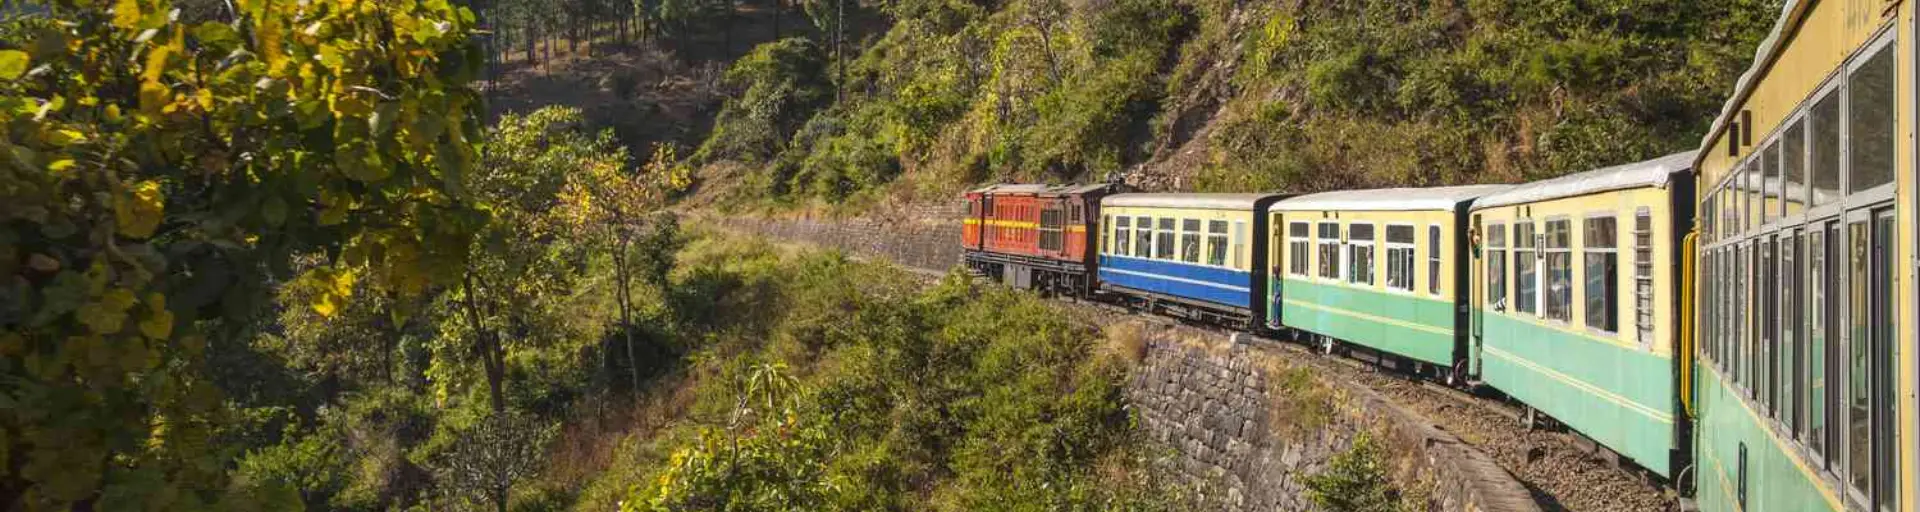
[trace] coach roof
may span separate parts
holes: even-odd
[[[1513,205],[1618,190],[1646,187],[1665,188],[1673,174],[1690,170],[1697,152],[1689,151],[1651,160],[1593,170],[1515,186],[1508,191],[1483,197],[1475,201],[1474,209]]]
[[[1084,194],[1104,190],[1111,184],[1056,185],[1038,184],[995,184],[969,191],[973,193],[994,194],[1034,194],[1061,195]]]
[[[1175,193],[1157,194],[1135,193],[1109,196],[1102,200],[1102,207],[1148,207],[1252,211],[1266,202],[1286,196],[1271,194],[1209,194]]]
[[[1337,210],[1360,211],[1402,211],[1453,210],[1463,202],[1512,189],[1511,185],[1468,185],[1460,186],[1417,188],[1397,188],[1333,191],[1306,195],[1283,200],[1273,204],[1268,210],[1275,211],[1318,211]]]

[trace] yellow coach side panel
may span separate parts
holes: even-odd
[[[1664,358],[1673,354],[1675,306],[1671,296],[1676,285],[1673,216],[1670,199],[1671,189],[1637,188],[1529,203],[1472,210],[1472,215],[1479,216],[1478,229],[1487,230],[1498,224],[1508,232],[1505,248],[1510,259],[1518,241],[1512,237],[1516,222],[1531,221],[1537,234],[1544,235],[1547,220],[1570,220],[1571,284],[1571,313],[1568,322],[1546,319],[1543,307],[1535,314],[1522,313],[1512,307],[1498,313],[1524,322],[1632,350],[1643,351]],[[1586,247],[1584,236],[1584,219],[1605,216],[1614,217],[1617,263],[1615,281],[1617,330],[1609,333],[1586,324],[1585,281]],[[1636,217],[1641,211],[1650,215],[1653,289],[1653,331],[1651,340],[1641,341],[1634,324],[1638,313],[1635,299],[1636,239]],[[1517,275],[1513,263],[1508,263],[1505,297],[1515,297]],[[1547,291],[1543,262],[1537,271],[1542,273],[1538,294],[1543,298]],[[1484,307],[1486,290],[1480,290],[1473,299],[1477,306]],[[1473,278],[1483,281],[1487,278],[1477,268]],[[1484,251],[1488,242],[1484,233],[1480,238]]]

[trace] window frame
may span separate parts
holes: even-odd
[[[1443,276],[1446,269],[1445,260],[1445,231],[1441,224],[1428,224],[1428,236],[1427,281],[1428,295],[1438,297],[1444,296]]]
[[[1418,289],[1418,264],[1421,260],[1418,252],[1419,230],[1417,224],[1397,221],[1383,224],[1387,228],[1376,247],[1385,247],[1388,263],[1386,271],[1385,287],[1389,292],[1413,295]],[[1406,250],[1408,255],[1405,265],[1405,288],[1395,287],[1393,280],[1394,252],[1398,250]],[[1392,242],[1392,233],[1395,228],[1406,228],[1413,238],[1408,242]]]
[[[1542,318],[1542,287],[1543,261],[1540,244],[1540,222],[1531,218],[1517,219],[1513,222],[1511,262],[1513,279],[1512,288],[1515,306],[1509,309],[1517,314],[1527,314],[1538,318]],[[1523,260],[1528,262],[1531,273],[1530,278],[1522,279],[1520,264]],[[1531,285],[1531,297],[1522,297],[1522,285]],[[1520,236],[1522,225],[1528,229],[1525,237]],[[1528,255],[1524,259],[1520,255],[1523,251]]]
[[[1313,272],[1311,257],[1314,245],[1313,240],[1313,226],[1311,222],[1305,221],[1288,221],[1287,242],[1286,250],[1288,257],[1288,270],[1287,275],[1304,278],[1310,277]],[[1296,226],[1302,228],[1302,235],[1296,236],[1293,230]]]
[[[1572,230],[1572,215],[1549,215],[1541,225],[1541,240],[1539,252],[1541,264],[1540,268],[1542,281],[1545,286],[1541,286],[1541,317],[1550,322],[1555,322],[1560,325],[1572,325],[1574,319],[1573,308],[1576,295],[1573,290],[1574,282],[1572,278],[1577,237]],[[1567,266],[1566,273],[1566,299],[1563,307],[1566,318],[1553,318],[1547,292],[1551,291],[1553,276],[1547,275],[1551,268],[1552,261],[1551,254],[1564,253]],[[1568,239],[1564,248],[1551,248],[1551,236],[1548,228],[1557,222],[1566,222],[1566,235]]]
[[[1487,262],[1495,261],[1491,257],[1497,253],[1500,269],[1491,268],[1490,263],[1483,266],[1484,272],[1488,279],[1497,279],[1497,283],[1489,281],[1486,285],[1486,292],[1482,298],[1483,306],[1503,314],[1509,309],[1510,283],[1512,271],[1509,257],[1507,223],[1503,221],[1486,223],[1486,250],[1489,254]],[[1494,232],[1500,235],[1497,239],[1493,236]],[[1498,297],[1493,293],[1498,290]]]
[[[1588,333],[1605,337],[1618,337],[1621,333],[1621,273],[1620,215],[1614,211],[1596,211],[1583,214],[1580,233],[1577,240],[1570,240],[1568,245],[1577,245],[1578,260],[1577,267],[1578,280],[1583,283],[1581,291],[1575,301],[1581,305],[1581,322]],[[1593,313],[1587,309],[1590,305],[1589,294],[1593,293],[1587,274],[1589,268],[1587,259],[1595,253],[1611,255],[1613,259],[1612,278],[1606,282],[1609,291],[1608,306],[1615,327],[1611,330],[1589,324]],[[1592,247],[1588,238],[1588,223],[1606,219],[1612,222],[1612,246],[1601,249]]]
[[[1344,269],[1342,263],[1345,258],[1344,248],[1345,228],[1339,221],[1322,221],[1315,224],[1315,247],[1316,279],[1325,282],[1337,283],[1345,280]],[[1327,228],[1331,228],[1332,235],[1329,237]]]
[[[1353,221],[1346,225],[1347,233],[1343,244],[1347,258],[1348,274],[1347,285],[1364,285],[1370,289],[1377,285],[1378,251],[1381,235],[1378,225],[1372,222]],[[1369,236],[1364,247],[1356,241],[1354,229],[1366,225]],[[1360,264],[1363,247],[1364,249],[1366,268],[1364,273],[1361,272]],[[1365,281],[1361,280],[1364,275]]]

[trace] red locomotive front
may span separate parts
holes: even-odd
[[[1091,291],[1095,255],[1090,253],[1097,227],[1100,197],[1120,191],[1120,185],[1109,184],[1068,186],[1001,184],[970,191],[966,195],[967,214],[963,231],[967,265],[977,273],[1006,282],[1016,287],[1082,295]]]

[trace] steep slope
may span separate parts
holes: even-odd
[[[1376,185],[1427,185],[1528,180],[1692,147],[1778,9],[1779,0],[1316,1],[1298,0],[895,0],[870,7],[895,21],[891,29],[866,44],[843,78],[817,72],[826,61],[802,51],[758,51],[737,63],[727,77],[731,92],[714,132],[695,160],[708,170],[708,194],[754,204],[768,198],[841,204],[944,196],[969,184],[995,180],[1064,182],[1120,179],[1155,190],[1307,190]]]

